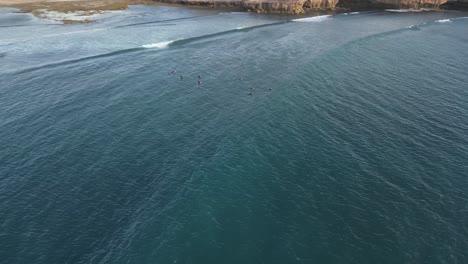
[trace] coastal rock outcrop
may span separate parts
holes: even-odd
[[[275,13],[298,14],[304,13],[308,11],[344,9],[345,10],[361,10],[384,9],[418,9],[422,8],[445,9],[468,9],[468,0],[154,0],[160,2],[176,4],[193,5],[216,7],[236,7],[240,9],[258,13]]]
[[[304,13],[303,7],[305,0],[301,0],[283,1],[247,0],[243,2],[243,6],[246,10],[259,13],[282,13],[297,14]]]
[[[468,10],[468,0],[101,0],[97,1],[83,0],[55,0],[51,1],[25,0],[0,0],[0,6],[13,7],[19,8],[24,12],[30,12],[40,17],[44,10],[66,13],[81,11],[89,12],[126,9],[128,5],[135,4],[151,5],[161,3],[201,6],[217,8],[233,8],[243,11],[247,11],[259,13],[269,13],[302,14],[310,11],[329,10],[353,10],[357,11],[361,10],[390,9],[419,9],[424,8],[445,9]],[[78,22],[83,23],[83,20],[77,20]],[[63,20],[64,23],[68,22]]]
[[[331,10],[335,9],[338,0],[154,0],[160,2],[174,4],[190,5],[214,7],[236,7],[243,10],[259,13],[274,13],[297,14],[305,13],[308,10]]]
[[[468,0],[459,0],[451,1],[451,0],[444,3],[440,4],[439,8],[443,9],[458,10],[468,10]]]
[[[281,1],[259,0],[246,0],[243,5],[247,10],[256,12],[279,13],[301,14],[308,10],[331,10],[335,9],[336,5],[336,0],[291,0]]]
[[[307,8],[314,10],[327,9],[333,9],[335,8],[338,1],[339,0],[307,0],[302,7]]]

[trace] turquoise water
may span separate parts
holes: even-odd
[[[370,12],[294,20],[290,18],[183,8],[134,6],[128,11],[106,14],[94,24],[63,26],[4,8],[0,13],[0,263],[468,263],[468,13],[423,12],[417,13]]]

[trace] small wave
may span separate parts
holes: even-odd
[[[323,16],[308,17],[306,18],[294,19],[291,21],[298,22],[322,22],[332,16],[330,15],[321,15]]]
[[[420,30],[420,27],[425,25],[425,23],[422,24],[414,25],[407,26],[406,29],[413,30]]]
[[[246,27],[236,27],[236,30],[241,30],[245,28]]]
[[[453,22],[449,19],[444,19],[435,21],[437,23],[448,23]]]
[[[143,48],[164,48],[168,47],[168,46],[176,41],[177,40],[175,40],[171,41],[159,42],[150,44],[142,45]]]
[[[404,13],[413,12],[421,12],[424,10],[418,9],[420,10],[412,9],[385,9],[385,11],[390,12]]]
[[[290,21],[279,21],[281,22],[277,22],[268,24],[263,24],[249,27],[235,28],[230,30],[218,32],[210,34],[191,37],[188,38],[175,40],[171,45],[177,46],[188,43],[201,40],[212,38],[233,33],[246,32],[257,29],[267,27],[284,24],[286,23],[290,23]]]
[[[351,12],[347,13],[343,13],[343,15],[356,15],[361,13],[359,12]]]
[[[195,19],[208,17],[212,16],[216,16],[214,15],[206,15],[202,16],[194,16],[178,18],[168,19],[164,20],[150,21],[146,22],[134,23],[123,25],[117,26],[113,28],[119,28],[135,26],[143,25],[156,24],[160,23],[176,21],[187,20],[191,20]]]
[[[46,68],[50,68],[54,67],[67,65],[76,63],[84,61],[96,59],[109,57],[127,53],[139,51],[144,50],[144,49],[140,47],[141,48],[132,48],[119,50],[107,53],[100,54],[84,57],[73,59],[55,62],[47,64],[40,65],[16,71],[10,72],[8,73],[17,74],[21,74],[38,70]]]

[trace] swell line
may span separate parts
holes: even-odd
[[[292,22],[290,21],[282,21],[274,23],[255,26],[243,28],[238,28],[230,30],[204,35],[171,41],[167,41],[156,43],[144,45],[138,47],[120,50],[107,53],[84,57],[80,58],[41,65],[25,69],[14,72],[10,72],[10,74],[21,74],[31,72],[42,69],[55,67],[67,65],[84,61],[114,56],[127,53],[145,50],[152,48],[162,48],[182,45],[201,40],[226,35],[233,33],[242,32],[248,32],[255,29],[278,25]]]
[[[357,43],[365,41],[383,37],[394,35],[409,31],[419,30],[423,28],[427,28],[428,27],[437,25],[441,23],[452,22],[463,19],[467,19],[464,17],[460,17],[458,18],[454,18],[438,20],[414,25],[412,25],[402,28],[394,30],[382,32],[359,38],[348,43],[347,44]]]
[[[135,23],[123,25],[113,27],[109,27],[97,28],[93,29],[58,33],[45,35],[41,37],[43,38],[54,37],[64,35],[69,35],[86,33],[112,29],[122,28],[134,26],[151,24],[155,24],[174,21],[179,21],[184,20],[201,18],[219,15],[220,14],[215,14],[217,15],[194,16],[188,17],[178,18],[163,20],[153,21],[147,22]],[[31,40],[34,38],[26,38],[22,39],[11,39],[14,41],[7,43],[8,45],[16,43],[25,41],[26,40]],[[43,25],[52,25],[57,26],[57,25],[61,26],[64,24],[40,24]],[[0,28],[3,27],[15,27],[13,26],[0,26]],[[30,26],[28,25],[20,25],[23,26]]]
[[[145,49],[142,47],[136,47],[138,48],[133,48],[125,49],[107,53],[90,56],[75,59],[63,61],[56,62],[48,64],[40,65],[38,66],[25,69],[15,72],[12,73],[14,74],[21,74],[30,72],[46,68],[52,68],[54,67],[67,65],[83,61],[95,59],[109,57],[121,54],[123,54],[137,51]]]
[[[186,44],[200,40],[207,39],[239,32],[249,32],[249,31],[261,28],[279,25],[289,23],[292,21],[280,21],[282,22],[277,22],[273,23],[254,26],[251,27],[239,28],[234,29],[215,33],[211,34],[204,35],[192,37],[184,39],[177,40],[171,43],[170,46],[176,46]]]
[[[214,15],[196,16],[178,18],[163,20],[152,21],[146,22],[135,23],[117,26],[111,28],[121,28],[133,26],[145,25],[150,24],[154,24],[168,22],[178,21],[192,19],[202,18],[214,16],[217,16],[218,14]]]

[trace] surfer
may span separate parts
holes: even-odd
[[[183,80],[183,76],[181,74],[180,76],[180,80]]]

